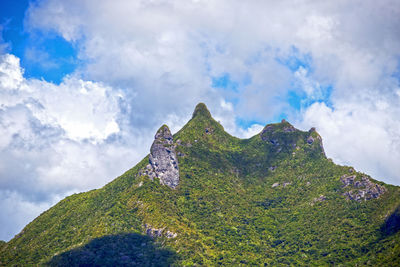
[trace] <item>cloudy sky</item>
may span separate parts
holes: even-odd
[[[198,102],[205,102],[215,118],[219,120],[228,132],[239,137],[249,137],[259,132],[265,124],[285,118],[303,131],[315,126],[323,138],[327,156],[337,163],[349,165],[387,183],[400,185],[400,4],[399,0],[271,1],[199,0],[121,0],[117,1],[101,0],[1,0],[0,5],[0,239],[9,240],[36,216],[67,195],[100,187],[133,166],[148,153],[155,132],[164,122],[175,132],[186,123]]]

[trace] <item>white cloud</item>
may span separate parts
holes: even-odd
[[[51,57],[47,52],[41,49],[34,47],[30,47],[25,50],[25,60],[39,65],[39,66],[45,70],[55,69],[59,67],[59,64],[53,59]]]
[[[0,87],[2,91],[7,90],[14,90],[19,87],[23,80],[23,74],[19,66],[19,60],[17,57],[7,54],[5,54],[0,56]],[[0,104],[3,105],[2,101]]]
[[[304,67],[300,66],[294,73],[295,77],[298,79],[299,85],[307,95],[307,99],[310,100],[318,100],[323,99],[324,94],[323,90],[318,82],[313,80],[313,79],[308,77],[308,72]]]
[[[10,54],[4,54],[0,64],[0,93],[2,96],[1,107],[4,109],[14,107],[19,104],[28,109],[33,118],[37,119],[41,124],[50,127],[62,129],[65,133],[65,137],[77,141],[88,139],[94,142],[99,142],[103,141],[112,134],[119,132],[119,127],[116,121],[119,111],[118,102],[121,97],[120,92],[113,92],[112,88],[106,86],[102,84],[89,81],[85,81],[72,77],[66,77],[60,85],[57,85],[40,80],[33,79],[29,80],[24,80],[22,70],[19,65],[19,59]],[[16,124],[22,122],[14,120]],[[7,125],[8,128],[13,126]],[[28,127],[21,127],[23,129]]]
[[[214,118],[223,125],[225,130],[232,135],[241,138],[249,138],[261,132],[261,131],[265,127],[261,125],[256,123],[255,123],[244,129],[241,125],[237,125],[236,120],[236,116],[235,116],[233,104],[221,98],[220,103],[220,109],[217,108],[216,111],[210,110]]]
[[[153,113],[153,121],[146,121],[133,117],[133,123],[150,125],[162,122],[163,114],[172,112],[182,116],[190,111],[198,101],[211,102],[214,108],[221,108],[214,99],[235,99],[235,113],[244,118],[262,120],[267,120],[288,108],[284,97],[295,78],[293,73],[285,66],[275,61],[277,57],[292,56],[292,47],[298,48],[301,54],[309,54],[312,59],[312,73],[308,73],[309,78],[321,84],[332,83],[335,87],[335,94],[346,97],[350,90],[364,90],[371,87],[378,88],[396,69],[400,52],[399,41],[400,6],[398,1],[337,1],[333,2],[297,1],[256,1],[252,2],[234,1],[124,1],[111,2],[104,0],[65,1],[55,0],[45,0],[29,9],[28,25],[33,28],[55,31],[77,45],[80,59],[87,62],[78,72],[90,80],[103,81],[114,86],[121,87],[134,96],[136,103],[132,108],[133,112]],[[239,84],[237,92],[214,90],[210,88],[212,76],[218,76],[228,72],[232,80]],[[175,104],[179,98],[179,107]]]
[[[236,136],[243,138],[249,138],[254,136],[255,135],[260,133],[265,126],[258,124],[252,124],[249,128],[245,129],[239,128],[236,134]]]
[[[0,239],[9,239],[24,225],[57,200],[73,192],[78,192],[100,187],[132,166],[146,154],[152,137],[146,137],[138,130],[124,129],[126,122],[120,109],[123,98],[121,92],[98,82],[85,81],[72,76],[66,77],[61,84],[57,85],[41,80],[23,78],[23,71],[19,65],[19,59],[12,55],[4,54],[0,61],[0,133],[0,190],[2,194],[2,212],[0,217],[7,218],[7,221],[1,220],[2,228]]]
[[[338,163],[353,166],[357,169],[373,176],[374,178],[395,184],[400,184],[399,176],[400,170],[400,99],[396,99],[397,105],[390,105],[385,97],[374,95],[376,96],[357,96],[358,101],[344,101],[336,102],[333,108],[328,107],[323,103],[316,103],[305,110],[303,119],[299,125],[304,128],[308,128],[315,126],[323,138],[325,150],[328,157],[332,158]]]
[[[32,107],[32,114],[44,124],[61,127],[66,132],[66,137],[75,140],[89,139],[97,142],[102,141],[112,134],[118,133],[120,129],[116,121],[119,112],[118,101],[120,96],[115,94],[110,87],[105,86],[101,84],[69,77],[68,76],[60,85],[56,85],[35,80],[29,82],[28,87],[38,87],[41,89],[35,91],[33,97],[40,99],[40,106]]]
[[[325,42],[332,40],[334,37],[334,30],[337,23],[332,17],[326,16],[311,15],[306,17],[305,24],[300,27],[296,34],[299,38],[303,39],[307,39],[310,41],[315,42],[321,45]]]
[[[233,112],[234,111],[232,103],[228,102],[223,99],[220,102],[220,104],[223,110],[225,110],[229,112]]]
[[[0,190],[0,210],[1,208],[0,225],[2,226],[0,229],[0,237],[3,239],[8,239],[20,231],[27,223],[31,221],[36,217],[42,212],[50,207],[51,204],[54,204],[61,199],[56,198],[47,203],[36,203],[25,200],[22,196],[15,192],[6,191]]]

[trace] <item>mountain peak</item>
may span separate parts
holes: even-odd
[[[168,126],[165,124],[161,126],[156,133],[155,138],[157,140],[163,139],[170,140],[172,143],[172,135],[170,131]]]
[[[212,118],[211,114],[208,109],[206,105],[204,103],[200,103],[198,104],[197,104],[193,113],[192,118],[194,118],[198,116],[202,116],[210,118]]]

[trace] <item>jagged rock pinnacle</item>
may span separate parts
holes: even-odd
[[[211,114],[207,108],[207,106],[203,103],[199,103],[195,108],[194,112],[193,113],[192,118],[195,118],[197,116],[204,116],[210,118],[212,118]]]
[[[150,167],[153,171],[156,177],[160,179],[160,183],[168,186],[173,189],[179,184],[179,172],[178,161],[177,156],[175,150],[175,146],[173,142],[173,138],[168,126],[164,125],[156,132],[155,139],[151,147],[149,158]]]

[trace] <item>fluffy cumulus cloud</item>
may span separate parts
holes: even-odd
[[[307,74],[323,88],[327,85],[335,85],[335,95],[347,97],[353,91],[376,89],[391,81],[385,81],[398,68],[399,42],[399,1],[337,1],[333,2],[297,1],[175,1],[171,0],[145,1],[98,1],[90,0],[78,1],[44,0],[31,7],[27,21],[30,27],[59,33],[67,40],[76,44],[79,50],[79,56],[86,64],[80,67],[79,72],[89,79],[104,81],[112,85],[129,89],[132,98],[137,99],[140,104],[133,107],[132,122],[142,125],[153,121],[144,120],[137,113],[152,112],[156,121],[166,113],[174,112],[179,116],[189,112],[194,104],[201,99],[219,111],[220,98],[235,103],[235,115],[248,119],[267,120],[285,110],[290,110],[285,98],[292,85]],[[226,75],[229,77],[230,90],[210,88],[213,79]],[[305,55],[310,57],[307,67],[296,65]],[[307,83],[303,88],[308,94],[312,88]]]
[[[398,0],[312,1],[273,1],[205,0],[193,1],[157,0],[152,1],[62,0],[42,0],[32,3],[26,14],[25,23],[27,32],[37,31],[59,35],[74,45],[81,65],[58,85],[39,80],[25,78],[16,58],[10,55],[2,56],[0,66],[0,126],[3,134],[0,138],[1,160],[0,172],[3,203],[15,199],[19,201],[18,211],[29,204],[41,209],[62,195],[99,186],[133,164],[146,153],[151,142],[151,135],[161,123],[168,123],[175,132],[189,119],[195,103],[206,102],[214,116],[232,134],[246,138],[259,132],[265,123],[284,116],[304,130],[315,125],[324,139],[328,156],[340,163],[352,165],[385,181],[400,185],[399,166],[399,113],[400,4]]]
[[[62,83],[58,85],[35,79],[25,79],[17,57],[9,54],[5,54],[0,57],[0,139],[0,191],[2,218],[0,223],[7,226],[1,227],[1,238],[8,239],[42,211],[66,195],[102,186],[111,179],[130,167],[144,155],[145,151],[141,150],[142,143],[147,144],[150,140],[142,139],[140,133],[136,139],[129,137],[134,135],[123,130],[125,119],[120,117],[123,94],[101,83],[86,81],[72,77],[66,77]],[[126,138],[120,137],[127,134]]]
[[[391,99],[387,99],[385,96],[375,95],[371,98],[371,95],[362,96],[357,95],[356,99],[345,100],[336,103],[334,107],[329,107],[324,103],[315,103],[305,110],[302,120],[301,125],[305,127],[317,126],[320,133],[324,138],[325,149],[328,156],[333,158],[337,163],[354,166],[358,169],[368,173],[377,179],[385,181],[394,184],[400,184],[399,176],[400,170],[400,95],[393,95]]]

